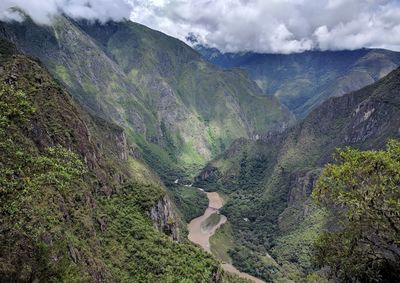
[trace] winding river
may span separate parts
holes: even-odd
[[[204,222],[214,213],[219,213],[219,209],[223,207],[223,203],[222,199],[217,192],[206,192],[209,201],[209,205],[204,214],[192,220],[188,225],[188,239],[194,243],[199,245],[207,252],[211,253],[210,246],[209,238],[214,234],[217,229],[227,221],[227,218],[223,215],[221,215],[219,223],[211,227],[205,229],[202,224]],[[223,268],[225,271],[237,274],[240,277],[245,278],[257,283],[265,283],[265,282],[257,278],[246,273],[241,272],[232,265],[228,263],[223,263]]]

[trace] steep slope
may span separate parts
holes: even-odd
[[[51,26],[38,26],[28,19],[22,23],[1,23],[2,36],[13,41],[25,53],[41,59],[49,69],[83,104],[104,117],[115,122],[126,130],[128,138],[139,146],[147,161],[169,182],[182,177],[175,173],[181,169],[190,173],[227,147],[235,139],[241,137],[250,137],[273,130],[285,128],[292,118],[288,110],[278,102],[276,98],[263,96],[259,88],[247,76],[244,72],[218,69],[205,61],[192,49],[180,41],[132,22],[111,22],[103,25],[95,23],[81,22],[77,23],[64,17],[58,17]]]
[[[279,54],[258,54],[254,53],[222,54],[217,50],[198,46],[197,49],[208,61],[227,68],[239,67],[243,68],[249,72],[251,76],[263,90],[265,94],[276,96],[284,104],[299,117],[303,117],[326,99],[333,96],[340,96],[359,89],[376,81],[389,73],[400,65],[400,53],[387,50],[375,49],[365,49],[350,51],[312,51],[296,54],[283,55]]]
[[[326,225],[332,225],[321,211],[315,207],[309,197],[322,166],[330,161],[336,147],[349,146],[364,149],[381,148],[389,138],[400,138],[400,68],[376,83],[355,92],[339,97],[329,99],[309,114],[302,122],[280,135],[266,138],[257,142],[242,140],[237,142],[223,155],[209,164],[197,179],[197,184],[210,190],[217,189],[227,194],[229,199],[224,212],[231,220],[237,248],[231,250],[230,254],[235,263],[246,271],[267,279],[278,272],[272,268],[261,270],[258,265],[267,251],[280,264],[286,275],[295,280],[312,270],[311,259],[311,246],[318,232]]]
[[[223,274],[218,263],[198,248],[191,245],[171,241],[179,237],[176,214],[160,181],[140,157],[139,151],[129,143],[122,128],[95,116],[76,103],[38,62],[16,53],[16,49],[10,43],[0,40],[0,215],[0,281],[5,282],[210,282],[221,282]]]

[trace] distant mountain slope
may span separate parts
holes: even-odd
[[[272,130],[285,128],[292,119],[290,112],[273,97],[263,96],[260,89],[242,71],[222,70],[208,63],[188,46],[178,40],[129,21],[116,23],[100,24],[84,22],[78,23],[64,17],[58,17],[51,26],[38,26],[28,19],[22,23],[1,23],[0,34],[14,42],[25,53],[40,59],[49,69],[52,74],[60,80],[81,103],[97,113],[123,127],[127,132],[128,138],[139,146],[145,158],[161,175],[169,183],[180,177],[178,171],[193,172],[211,158],[230,145],[233,140],[240,137],[249,137]]]
[[[95,116],[77,104],[38,62],[19,54],[11,44],[0,39],[0,215],[0,281],[5,282],[182,282],[220,282],[224,280],[220,265],[208,255],[195,246],[174,241],[179,237],[178,220],[164,188],[158,178],[141,159],[137,148],[129,144],[122,128]]]
[[[263,90],[264,94],[274,95],[294,113],[299,117],[303,117],[329,97],[342,95],[359,89],[378,80],[400,65],[400,53],[381,49],[363,49],[351,51],[310,51],[302,53],[285,55],[279,54],[233,53],[222,54],[217,50],[200,46],[196,48],[206,59],[215,64],[228,68],[238,67],[243,68],[249,72],[251,76]]]
[[[322,211],[316,208],[309,197],[322,166],[330,161],[336,147],[350,146],[363,149],[381,148],[389,138],[400,138],[400,69],[397,69],[379,81],[358,91],[339,97],[329,99],[310,113],[304,120],[281,135],[270,137],[258,142],[242,140],[237,141],[225,154],[210,163],[197,178],[197,185],[212,189],[216,188],[227,194],[229,200],[223,211],[232,222],[234,236],[240,245],[230,253],[234,262],[248,272],[267,278],[276,274],[276,270],[259,268],[263,255],[267,252],[281,264],[282,272],[295,281],[304,274],[312,271],[311,260],[311,246],[317,234],[326,225],[330,225]],[[258,257],[249,257],[249,250],[258,253]]]

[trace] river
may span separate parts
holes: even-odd
[[[209,239],[221,225],[223,225],[228,219],[223,215],[221,215],[219,223],[214,226],[204,230],[202,223],[209,217],[214,213],[218,213],[219,209],[223,207],[223,201],[217,192],[206,192],[209,201],[209,205],[204,214],[192,220],[188,225],[188,239],[194,243],[199,245],[207,252],[211,253]],[[257,278],[246,273],[241,272],[232,265],[228,263],[223,263],[223,268],[225,271],[237,274],[240,277],[245,278],[257,283],[265,283],[265,282]]]

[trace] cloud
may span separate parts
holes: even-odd
[[[400,51],[400,0],[230,0],[0,0],[0,20],[22,20],[22,16],[17,12],[13,12],[12,7],[19,7],[31,16],[34,21],[40,24],[49,24],[53,16],[62,13],[74,18],[96,19],[103,22],[128,18],[183,40],[190,34],[195,35],[199,42],[226,52],[251,51],[269,53],[291,53],[314,49],[327,50],[356,49],[366,47],[385,48]]]
[[[234,52],[241,51],[249,51],[275,53],[289,53],[315,49],[328,50],[355,49],[365,47],[375,47],[391,49],[400,51],[400,1],[395,0],[250,0],[129,0],[133,7],[131,19],[184,40],[189,33],[195,34],[200,42],[224,51]]]
[[[131,4],[124,0],[0,0],[0,20],[6,21],[13,20],[21,21],[24,18],[12,8],[17,8],[21,9],[29,15],[36,23],[43,24],[49,24],[55,15],[62,13],[74,18],[83,18],[91,20],[98,20],[102,22],[105,22],[109,20],[121,20],[125,18],[129,18],[132,8]]]

